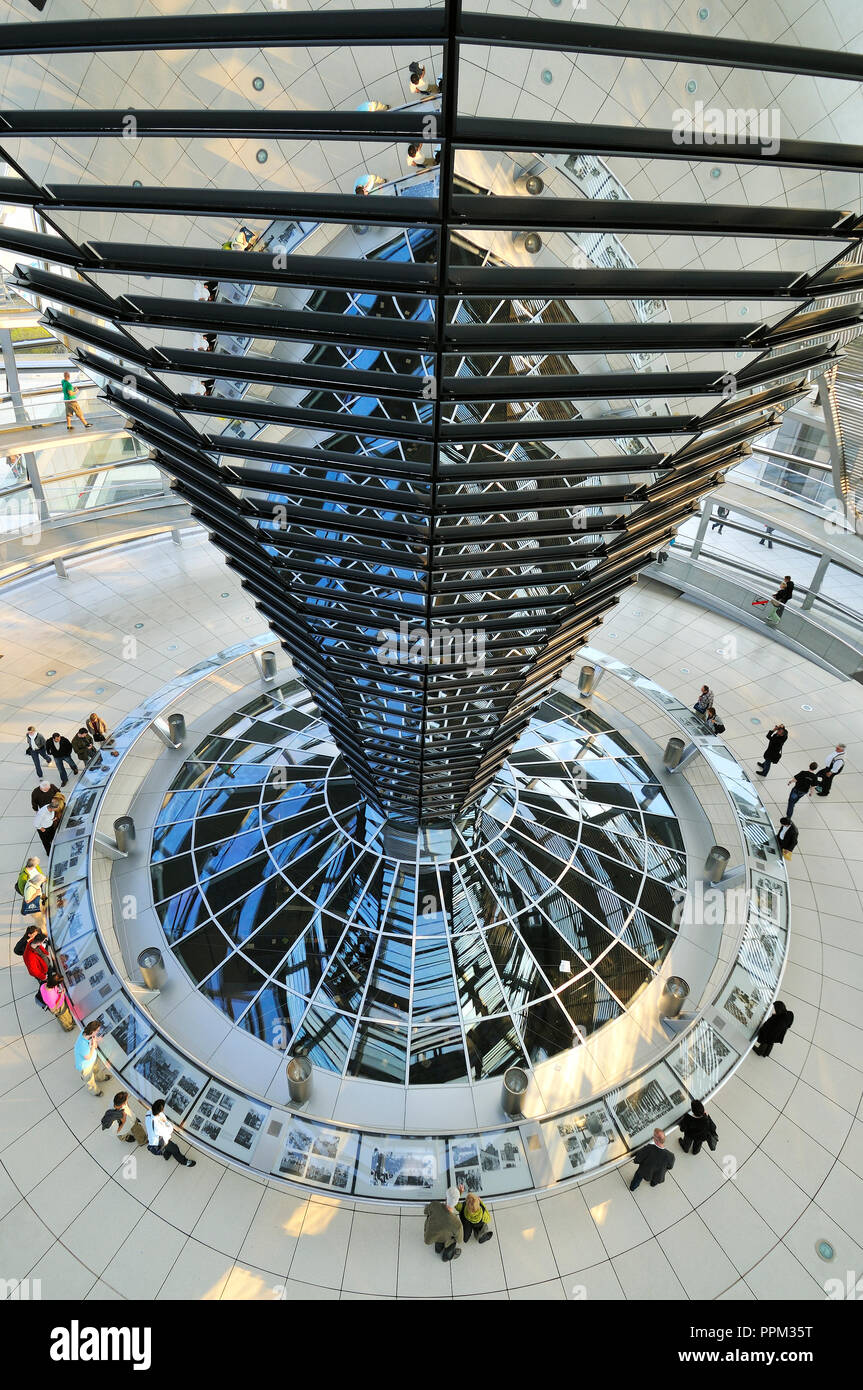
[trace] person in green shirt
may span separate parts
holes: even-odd
[[[490,1213],[476,1192],[470,1192],[458,1204],[456,1209],[462,1223],[463,1237],[465,1245],[469,1242],[471,1235],[475,1236],[479,1244],[485,1243],[492,1238],[493,1233],[490,1229]]]
[[[76,388],[70,380],[70,374],[67,370],[64,374],[61,384],[64,399],[67,429],[71,432],[73,428],[72,418],[75,414],[86,428],[92,427],[85,419],[78,401]]]

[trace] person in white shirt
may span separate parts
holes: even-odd
[[[158,1099],[153,1102],[151,1110],[145,1115],[145,1124],[149,1151],[157,1156],[161,1155],[166,1160],[173,1158],[183,1166],[196,1167],[196,1161],[186,1157],[172,1139],[173,1126],[164,1113],[165,1099]]]
[[[823,768],[817,772],[818,784],[818,796],[825,797],[830,794],[835,776],[839,775],[844,767],[844,757],[845,745],[840,743]]]

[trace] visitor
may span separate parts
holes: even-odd
[[[22,900],[22,915],[29,916],[35,916],[41,914],[46,901],[44,894],[45,877],[37,863],[32,867],[27,867],[21,890]],[[18,882],[22,882],[20,874]]]
[[[148,1151],[167,1160],[174,1158],[181,1166],[196,1167],[196,1161],[186,1157],[172,1139],[174,1127],[164,1113],[165,1099],[158,1099],[153,1102],[151,1109],[145,1117],[145,1122],[148,1145]]]
[[[799,835],[798,828],[787,815],[780,818],[780,827],[777,833],[777,840],[784,858],[790,861],[793,851],[797,846]]]
[[[74,1050],[74,1058],[75,1066],[84,1079],[88,1090],[96,1096],[101,1096],[100,1083],[109,1080],[111,1073],[104,1066],[98,1055],[98,1045],[103,1035],[99,1021],[94,1021],[87,1024],[77,1039]]]
[[[57,822],[55,816],[52,802],[41,807],[36,813],[33,820],[33,824],[42,844],[43,848],[47,855],[50,854],[57,827]]]
[[[817,775],[819,788],[817,795],[823,797],[829,796],[835,776],[839,775],[844,767],[844,759],[845,745],[840,743],[836,746],[835,750],[823,768],[818,771]]]
[[[93,427],[85,420],[80,404],[77,399],[77,390],[70,378],[70,374],[67,370],[64,374],[61,385],[64,399],[66,422],[67,429],[72,432],[74,428],[72,422],[73,415],[79,419],[86,428]]]
[[[429,82],[426,75],[426,66],[414,61],[409,64],[409,85],[411,93],[415,95],[435,95],[439,90],[439,86]]]
[[[699,696],[693,707],[696,712],[703,716],[707,711],[715,702],[715,696],[707,684],[701,686],[701,691]]]
[[[761,762],[757,768],[757,775],[763,778],[767,776],[770,766],[776,765],[781,759],[783,747],[788,737],[788,730],[782,723],[778,723],[767,733],[767,746]]]
[[[788,603],[793,595],[794,591],[794,586],[790,576],[786,575],[783,580],[782,584],[773,596],[773,601],[776,606],[777,615],[780,616],[784,610],[784,605]]]
[[[434,1244],[435,1251],[446,1263],[461,1256],[459,1246],[462,1236],[462,1224],[457,1211],[459,1200],[459,1191],[451,1186],[446,1192],[444,1201],[436,1200],[429,1202],[425,1208],[424,1241],[426,1245]]]
[[[74,1030],[75,1026],[75,1018],[71,1011],[67,995],[61,979],[56,970],[50,968],[45,981],[40,988],[40,992],[44,1005],[58,1020],[63,1030],[67,1032]]]
[[[54,797],[59,794],[60,790],[57,786],[44,778],[33,791],[31,794],[31,808],[34,813],[44,806],[50,804]]]
[[[729,509],[719,504],[716,508],[716,519],[711,524],[711,530],[715,530],[718,534],[722,534],[725,520],[729,515]]]
[[[492,1239],[493,1233],[489,1226],[491,1214],[476,1192],[470,1192],[456,1207],[461,1220],[463,1239],[466,1245],[469,1241],[472,1235],[476,1237],[478,1243],[482,1244]]]
[[[129,1144],[136,1143],[140,1146],[147,1145],[148,1140],[145,1128],[135,1116],[131,1108],[128,1091],[120,1091],[113,1098],[112,1106],[102,1115],[101,1126],[103,1131],[113,1130],[121,1142]]]
[[[682,1117],[680,1124],[681,1136],[678,1141],[683,1151],[694,1156],[700,1153],[702,1146],[706,1142],[711,1149],[715,1149],[718,1142],[718,1135],[715,1124],[705,1110],[704,1104],[700,1100],[692,1099],[690,1111]]]
[[[35,1000],[43,1009],[47,1007],[41,995],[41,985],[46,981],[49,970],[55,966],[47,936],[39,923],[29,926],[27,933],[27,938],[22,955],[23,962],[28,972],[37,983]]]
[[[46,750],[46,742],[42,734],[38,733],[33,725],[27,727],[26,735],[25,752],[32,759],[37,779],[42,779],[42,760],[46,763],[50,762],[51,756]]]
[[[758,1030],[757,1037],[757,1045],[753,1050],[754,1054],[763,1057],[769,1056],[774,1045],[781,1045],[794,1022],[794,1014],[786,1008],[783,1002],[777,1000],[774,1004],[774,1013],[768,1017]]]
[[[47,742],[45,748],[54,761],[61,779],[61,786],[65,785],[68,779],[64,768],[67,763],[74,775],[79,771],[73,757],[73,751],[71,742],[56,731]]]
[[[666,1172],[674,1166],[674,1156],[665,1149],[665,1134],[661,1129],[655,1128],[651,1143],[644,1146],[635,1154],[634,1160],[638,1170],[630,1185],[630,1191],[635,1191],[644,1179],[648,1179],[652,1188],[664,1182]]]
[[[708,732],[718,735],[724,732],[726,727],[719,717],[714,707],[710,706],[707,710],[704,717],[704,722]]]
[[[38,856],[30,856],[20,870],[16,884],[16,890],[19,895],[23,896],[25,887],[32,874],[36,873],[41,876],[43,883],[45,879]]]
[[[766,524],[764,536],[759,541],[759,545],[767,544],[769,550],[773,550],[773,542],[771,538],[774,533],[775,528]]]
[[[365,175],[364,179],[356,184],[354,191],[357,196],[367,196],[369,195],[384,185],[385,181],[383,177],[377,174],[370,173]]]
[[[71,746],[74,754],[79,757],[85,766],[95,755],[96,751],[92,737],[86,727],[82,725],[72,739]]]
[[[807,769],[803,770],[790,779],[788,784],[792,787],[789,797],[786,815],[789,819],[793,818],[794,810],[798,801],[805,796],[809,796],[817,782],[817,762],[812,761]]]

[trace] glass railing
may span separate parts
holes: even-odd
[[[738,483],[781,496],[808,509],[826,513],[836,509],[836,500],[830,468],[826,465],[764,450],[759,445],[750,456],[730,470],[727,476],[729,482]]]

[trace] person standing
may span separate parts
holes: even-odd
[[[93,427],[86,421],[77,398],[77,389],[71,381],[68,370],[64,375],[61,385],[64,399],[67,430],[73,432],[72,416],[76,416],[87,429]]]
[[[773,542],[771,538],[774,533],[775,528],[766,524],[764,536],[759,541],[759,545],[767,544],[769,550],[773,550]]]
[[[54,965],[47,937],[40,924],[34,924],[28,928],[27,939],[22,955],[25,967],[38,986],[35,997],[36,1002],[43,1008],[47,1008],[41,995],[41,985],[46,981],[49,971]]]
[[[715,696],[707,684],[701,686],[700,694],[693,707],[696,712],[703,716],[706,714],[707,710],[715,704]]]
[[[420,143],[414,143],[407,146],[406,161],[409,167],[421,170],[434,167],[435,163],[433,158],[427,159],[423,153],[423,145]]]
[[[45,900],[43,894],[46,879],[37,863],[34,867],[27,867],[27,874],[21,889],[23,901],[22,908],[22,915],[35,916],[41,914]],[[21,881],[21,876],[19,876],[19,884]]]
[[[829,796],[835,776],[839,775],[844,767],[844,759],[845,745],[840,743],[836,746],[835,750],[823,768],[818,771],[818,789],[817,795],[823,797]]]
[[[42,882],[46,880],[38,856],[30,856],[20,870],[16,885],[16,889],[19,895],[23,896],[25,887],[32,874],[35,873],[41,876]]]
[[[103,1035],[98,1021],[93,1021],[85,1026],[77,1039],[74,1050],[74,1059],[76,1068],[84,1078],[87,1088],[93,1094],[99,1097],[103,1094],[99,1084],[109,1079],[111,1074],[105,1067],[98,1055],[98,1045]]]
[[[107,737],[107,726],[105,721],[94,711],[88,717],[86,721],[86,729],[89,734],[96,745],[100,745],[106,741]]]
[[[718,1135],[715,1124],[705,1110],[703,1103],[699,1100],[693,1099],[688,1113],[682,1117],[680,1124],[681,1136],[678,1141],[683,1151],[694,1156],[700,1153],[702,1147],[705,1141],[712,1150],[718,1142]]]
[[[411,93],[417,95],[432,95],[438,92],[438,86],[428,81],[425,66],[413,60],[409,66],[409,85]]]
[[[52,802],[40,808],[34,816],[33,824],[39,837],[46,855],[50,854],[57,828],[57,824]]]
[[[113,1097],[112,1106],[102,1116],[101,1127],[104,1132],[113,1129],[120,1141],[128,1144],[136,1143],[140,1146],[146,1145],[148,1141],[145,1128],[135,1116],[131,1108],[128,1091],[121,1091]]]
[[[96,750],[93,739],[86,727],[81,726],[71,741],[72,751],[81,761],[85,767],[95,755]]]
[[[634,1191],[645,1178],[649,1180],[650,1186],[654,1187],[664,1182],[666,1173],[674,1166],[674,1156],[665,1149],[665,1134],[661,1129],[655,1128],[651,1143],[644,1146],[635,1154],[634,1159],[638,1170],[630,1185],[630,1191]]]
[[[706,711],[704,717],[704,722],[708,732],[717,735],[722,734],[726,727],[719,717],[714,707],[710,706]]]
[[[164,1113],[165,1099],[158,1099],[153,1102],[151,1109],[145,1116],[145,1122],[148,1145],[148,1151],[167,1160],[174,1158],[181,1166],[196,1167],[196,1161],[186,1157],[172,1139],[174,1127]]]
[[[45,745],[47,753],[53,758],[61,781],[61,786],[65,785],[68,779],[64,765],[68,764],[73,774],[77,774],[79,769],[74,760],[72,743],[66,738],[55,731]]]
[[[794,591],[794,586],[790,576],[785,575],[782,584],[773,596],[773,601],[776,606],[776,611],[779,617],[784,610],[784,605],[788,603],[793,595]]]
[[[61,979],[56,970],[49,968],[47,978],[40,988],[40,992],[44,1005],[58,1020],[63,1030],[67,1032],[73,1031],[75,1027],[75,1019],[70,1007],[67,995]]]
[[[60,788],[46,779],[43,779],[33,791],[31,794],[31,807],[34,813],[46,805],[49,805],[55,796],[60,794]]]
[[[783,1042],[785,1036],[792,1026],[794,1021],[794,1014],[787,1009],[783,1002],[777,1000],[774,1004],[774,1011],[759,1028],[757,1035],[757,1045],[753,1050],[754,1054],[763,1057],[769,1056],[773,1046]]]
[[[476,1192],[469,1192],[462,1201],[457,1204],[457,1211],[461,1220],[463,1239],[466,1246],[470,1239],[473,1235],[481,1245],[492,1239],[493,1233],[490,1228],[490,1213]]]
[[[354,193],[358,196],[368,196],[384,185],[385,181],[383,177],[374,173],[369,173],[364,176],[364,179],[355,185]]]
[[[779,723],[767,733],[767,746],[761,762],[758,766],[757,775],[763,777],[767,776],[770,766],[776,765],[781,759],[783,747],[788,737],[788,731],[783,723]]]
[[[793,818],[794,809],[797,803],[802,797],[810,795],[817,781],[817,762],[811,762],[808,768],[799,772],[788,783],[792,788],[789,797],[786,815],[789,819]]]
[[[790,861],[793,851],[797,846],[799,835],[798,828],[788,816],[783,816],[780,820],[780,827],[777,833],[777,840],[784,858]]]
[[[38,733],[33,725],[27,727],[26,735],[25,752],[32,759],[37,779],[42,780],[42,762],[49,763],[51,759],[50,753],[46,752],[46,742],[42,734]]]
[[[455,1187],[447,1188],[445,1199],[431,1201],[425,1208],[424,1241],[426,1245],[434,1244],[435,1250],[446,1263],[461,1256],[459,1245],[462,1238],[462,1224],[457,1211],[459,1192]]]

